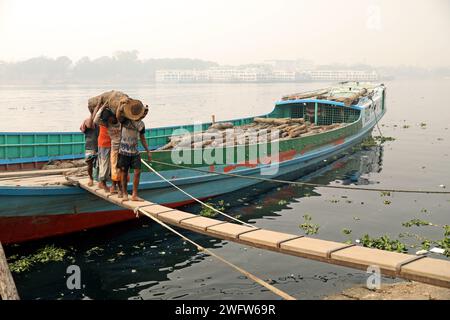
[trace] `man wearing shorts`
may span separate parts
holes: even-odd
[[[80,127],[80,131],[84,133],[85,137],[85,162],[87,163],[88,169],[89,180],[88,185],[93,187],[93,168],[95,163],[97,159],[98,143],[98,126],[95,125],[93,121],[93,114],[98,111],[98,107],[89,117],[83,121]]]
[[[142,201],[138,197],[138,187],[140,178],[141,160],[138,148],[139,138],[150,159],[151,155],[145,137],[145,123],[141,120],[136,121],[128,119],[123,116],[123,109],[118,108],[117,113],[117,118],[122,124],[120,145],[119,150],[119,155],[117,165],[121,171],[121,183],[122,193],[124,200],[128,200],[127,185],[127,179],[130,168],[134,170],[133,189],[131,199],[133,201]]]

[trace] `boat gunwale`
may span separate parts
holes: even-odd
[[[48,194],[43,194],[42,192],[54,191],[58,193],[57,195],[73,195],[83,193],[83,190],[76,189],[70,186],[23,186],[17,187],[0,185],[0,196],[11,195],[15,196],[52,195]],[[314,150],[311,152],[293,159],[277,163],[281,166],[285,166],[294,164],[297,162],[301,162],[308,161],[314,158],[320,157],[328,153],[331,149],[335,149],[331,152],[336,152],[342,149],[349,147],[353,142],[367,134],[375,125],[376,121],[374,118],[370,123],[365,126],[356,134],[347,137],[348,140],[337,146],[329,146],[322,150]],[[192,183],[190,180],[195,180],[197,183],[222,179],[218,177],[223,175],[211,172],[211,174],[207,174],[180,178],[171,180],[172,181],[181,185]],[[163,181],[142,181],[141,184],[142,190],[151,190],[163,188],[168,185]],[[265,167],[269,167],[271,164],[266,164],[253,168],[244,168],[234,171],[233,174],[246,175],[252,175],[256,171],[260,170]],[[385,110],[380,114],[380,118],[385,114]],[[153,187],[147,187],[153,184]],[[187,168],[183,170],[190,170]],[[18,191],[20,192],[14,192],[14,190]],[[233,176],[229,176],[231,179]],[[60,192],[64,190],[66,192]]]

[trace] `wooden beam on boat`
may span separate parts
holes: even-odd
[[[0,179],[7,178],[21,177],[36,176],[58,175],[77,169],[78,168],[64,168],[62,169],[53,169],[45,170],[39,169],[41,170],[20,171],[16,171],[0,172]]]
[[[10,272],[7,260],[1,242],[0,243],[0,295],[2,300],[20,300],[11,272]]]
[[[121,207],[138,212],[142,215],[151,216],[171,225],[207,235],[213,237],[231,241],[250,246],[300,257],[362,270],[366,270],[370,267],[378,267],[383,275],[407,279],[443,287],[450,288],[450,261],[387,251],[331,241],[327,241],[303,236],[273,231],[207,218],[167,207],[147,201],[138,202],[120,199],[116,195],[112,195],[95,186],[91,187],[87,185],[88,179],[83,178],[79,180],[67,177],[68,180],[95,195]]]

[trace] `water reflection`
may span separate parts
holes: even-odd
[[[38,265],[29,272],[16,275],[17,286],[24,299],[128,299],[189,298],[207,297],[212,291],[217,290],[224,295],[253,294],[261,289],[256,284],[246,281],[242,283],[224,283],[217,287],[202,287],[209,280],[207,275],[200,274],[193,280],[198,287],[196,292],[189,292],[176,282],[184,276],[176,272],[190,267],[210,258],[199,252],[192,246],[159,226],[144,219],[134,221],[45,241],[8,248],[8,254],[25,254],[34,251],[48,243],[67,249],[69,257],[63,262]],[[320,188],[263,183],[253,187],[212,199],[212,203],[222,200],[227,204],[227,213],[241,216],[242,220],[251,222],[263,218],[279,216],[278,212],[305,197],[321,197]],[[364,184],[371,183],[366,175],[372,172],[379,172],[382,167],[382,146],[345,155],[301,179],[320,184],[338,183],[347,184]],[[70,264],[75,264],[81,267],[83,289],[70,291],[66,288],[65,271]],[[210,238],[183,230],[182,232],[206,248],[221,248],[228,242]],[[187,211],[199,213],[200,207],[195,204],[182,208]]]
[[[248,222],[254,219],[258,219],[263,217],[278,216],[277,212],[289,207],[290,204],[299,202],[301,198],[308,197],[317,197],[322,195],[317,187],[291,185],[263,182],[253,187],[241,190],[218,197],[209,202],[217,204],[220,201],[224,201],[229,209],[231,214],[242,216],[242,220]],[[282,178],[290,181],[309,182],[324,185],[332,184],[353,185],[366,185],[377,183],[369,179],[368,174],[381,172],[382,168],[383,146],[379,145],[354,152],[345,153],[339,158],[330,163],[312,171],[309,174],[299,173]],[[201,208],[197,205],[189,205],[182,210],[198,213]],[[297,177],[301,174],[301,178]]]

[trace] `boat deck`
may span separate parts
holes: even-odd
[[[79,175],[83,175],[82,173],[83,167],[78,168],[69,168],[61,169],[41,170],[20,171],[0,172],[0,187],[38,187],[51,186],[70,185],[65,177],[65,174],[70,173]]]
[[[8,177],[4,178],[0,177],[0,186],[11,187],[37,187],[50,186],[54,186],[69,185],[64,175],[60,174],[54,175],[29,176]]]
[[[364,270],[371,266],[378,266],[383,275],[398,277],[444,287],[450,288],[450,261],[432,258],[425,256],[418,256],[386,251],[359,246],[307,237],[300,235],[290,234],[257,228],[205,217],[177,210],[147,201],[136,202],[132,201],[125,201],[116,195],[111,195],[96,186],[88,187],[86,178],[72,178],[66,178],[72,183],[77,184],[82,188],[95,195],[117,205],[143,215],[155,218],[165,223],[181,228],[186,229],[213,237],[235,242],[259,248],[333,264]]]

